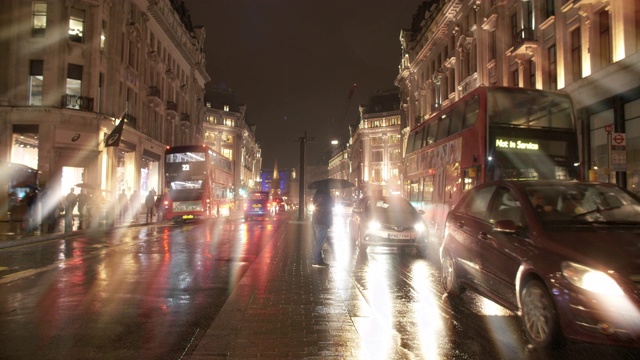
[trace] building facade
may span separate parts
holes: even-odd
[[[374,95],[369,98],[367,105],[360,107],[360,120],[358,126],[353,129],[350,140],[351,178],[355,185],[356,197],[368,194],[387,195],[400,194],[402,189],[401,176],[403,165],[402,123],[399,94],[398,90],[389,90]]]
[[[238,103],[234,93],[222,85],[207,84],[205,96],[205,121],[203,122],[204,142],[232,161],[234,176],[234,188],[236,200],[240,201],[247,192],[260,189],[261,183],[260,172],[262,165],[261,149],[255,138],[256,125],[246,122],[246,106]]]
[[[40,1],[9,0],[0,2],[4,42],[0,42],[3,55],[0,59],[0,160],[23,164],[37,169],[40,174],[40,186],[59,197],[78,183],[89,183],[112,198],[123,190],[128,194],[137,191],[143,196],[153,188],[162,193],[164,186],[162,159],[166,145],[186,144],[202,140],[202,129],[204,84],[210,80],[205,69],[205,56],[203,50],[205,31],[192,25],[183,3],[175,0]],[[105,147],[104,139],[112,130],[123,114],[126,122],[119,147]]]
[[[574,102],[581,145],[581,172],[593,180],[610,181],[637,192],[640,188],[640,81],[637,75],[640,68],[640,0],[555,0],[534,1],[512,0],[459,0],[445,1],[429,0],[423,2],[414,15],[411,28],[401,31],[402,58],[396,84],[400,89],[403,115],[407,120],[408,128],[412,128],[480,85],[523,87],[567,92]],[[611,138],[622,139],[618,147],[611,147]]]

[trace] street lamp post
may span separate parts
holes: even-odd
[[[304,136],[299,138],[300,146],[300,167],[299,174],[300,172],[299,185],[299,208],[298,219],[302,221],[305,217],[306,202],[305,201],[305,158],[307,138],[307,133],[305,130]]]

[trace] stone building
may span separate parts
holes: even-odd
[[[396,85],[400,88],[403,115],[411,128],[424,121],[436,112],[448,106],[478,86],[509,86],[564,91],[572,97],[576,111],[581,149],[581,173],[601,181],[612,181],[637,193],[640,188],[640,81],[637,75],[640,70],[640,0],[548,0],[540,1],[518,0],[457,0],[445,1],[429,0],[423,2],[414,15],[411,28],[400,31],[402,54]],[[626,140],[626,144],[613,149],[610,145],[613,134],[618,134],[617,139]]]
[[[255,139],[256,125],[247,122],[246,115],[246,105],[239,104],[232,91],[221,84],[210,84],[205,85],[205,121],[203,122],[204,142],[218,152],[230,159],[233,165],[234,179],[234,188],[237,200],[240,200],[240,195],[247,192],[260,189],[261,183],[260,171],[262,166],[261,148]]]
[[[104,190],[104,196],[114,196],[123,190],[128,194],[136,190],[143,196],[153,188],[161,192],[164,186],[162,157],[166,146],[202,142],[204,110],[204,84],[210,80],[205,68],[204,28],[193,26],[183,2],[175,0],[113,0],[41,1],[8,0],[0,2],[2,33],[0,67],[0,160],[20,163],[37,169],[40,174],[40,185],[60,195],[76,184],[84,182]],[[104,139],[113,129],[124,112],[126,122],[119,147],[105,147]]]
[[[370,97],[367,104],[360,107],[360,119],[358,125],[352,129],[349,149],[350,153],[352,180],[356,186],[356,197],[367,194],[376,194],[383,195],[400,194],[402,190],[401,178],[402,166],[402,143],[401,138],[402,122],[398,89],[376,93]]]

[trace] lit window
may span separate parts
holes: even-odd
[[[383,160],[383,152],[380,150],[375,150],[377,151],[372,151],[372,162],[382,162]]]
[[[47,16],[47,3],[35,2],[32,5],[32,37],[44,37],[45,33]]]
[[[227,111],[228,113],[229,109],[229,105],[224,105],[224,111]]]
[[[84,26],[85,12],[86,11],[74,8],[71,8],[71,13],[69,23],[69,39],[74,42],[83,43],[83,34]]]
[[[43,60],[31,60],[30,63],[29,90],[29,105],[37,106],[42,105],[43,64]]]
[[[80,65],[72,64],[68,64],[67,77],[66,91],[67,97],[67,108],[73,108],[77,109],[81,106],[78,100],[82,93],[82,75],[83,67]]]
[[[100,50],[104,50],[105,46],[106,38],[107,24],[104,20],[102,23],[102,25],[100,39]]]

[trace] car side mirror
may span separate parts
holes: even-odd
[[[424,215],[425,213],[425,211],[421,209],[418,209],[417,211],[419,215]]]
[[[352,213],[362,213],[362,209],[360,208],[354,208],[350,211],[352,211]]]
[[[517,227],[515,223],[511,220],[500,220],[495,222],[494,226],[494,230],[498,232],[509,233],[514,233],[517,231]]]

